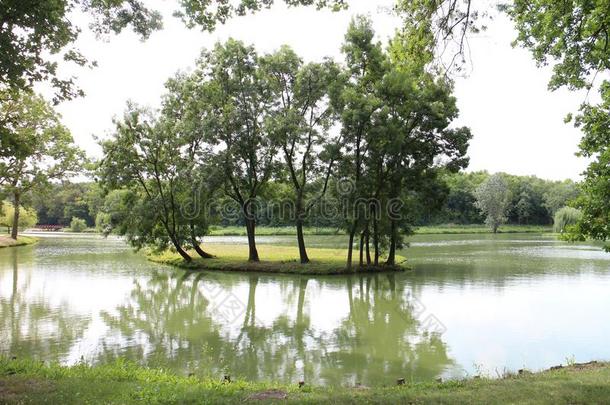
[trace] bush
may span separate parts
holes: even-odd
[[[563,233],[566,229],[567,226],[576,224],[582,217],[582,212],[576,208],[568,207],[563,207],[557,211],[554,217],[554,231],[558,233]]]
[[[73,217],[70,224],[70,231],[75,232],[82,232],[87,229],[87,225],[85,220],[77,217]]]

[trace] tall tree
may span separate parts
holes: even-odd
[[[342,177],[342,197],[346,204],[346,218],[349,237],[347,259],[347,267],[351,269],[353,258],[353,246],[355,236],[362,224],[362,216],[356,211],[361,208],[360,201],[368,195],[364,190],[367,180],[364,175],[364,162],[369,146],[366,141],[372,126],[373,113],[381,106],[376,93],[376,85],[382,77],[385,71],[387,62],[380,43],[374,42],[374,32],[370,19],[360,16],[351,21],[345,37],[345,42],[342,48],[345,58],[349,76],[348,83],[344,90],[343,99],[344,106],[341,116],[343,142]]]
[[[74,145],[72,135],[60,122],[60,117],[43,98],[32,93],[24,92],[5,91],[0,93],[0,98],[4,99],[0,106],[0,120],[3,130],[1,142],[3,153],[0,157],[0,184],[11,197],[15,208],[13,224],[18,224],[22,197],[31,190],[43,188],[52,181],[64,179],[76,173],[84,159],[84,153]],[[17,239],[19,227],[13,226],[11,235],[12,239]]]
[[[506,182],[501,174],[495,174],[478,187],[475,194],[477,199],[476,206],[486,217],[485,222],[495,234],[497,232],[500,225],[506,222],[507,218],[507,214],[510,202],[510,193]]]
[[[186,262],[193,260],[183,247],[191,241],[191,234],[182,217],[180,196],[184,194],[184,183],[181,179],[180,162],[181,139],[176,137],[161,124],[151,111],[130,104],[123,119],[116,122],[116,130],[112,138],[103,142],[104,157],[99,166],[98,174],[103,185],[110,190],[125,188],[129,191],[124,205],[130,212],[119,217],[127,222],[120,227],[121,233],[126,234],[131,244],[138,248],[151,244],[163,250],[170,243]]]
[[[305,244],[303,229],[305,220],[314,206],[325,195],[336,157],[336,149],[340,141],[329,133],[336,115],[336,99],[341,87],[340,70],[333,62],[303,64],[301,59],[289,48],[284,46],[277,52],[262,59],[261,66],[275,98],[268,122],[268,134],[283,156],[285,169],[294,193],[294,215],[301,264],[309,262]],[[321,190],[314,190],[312,182],[321,176]]]
[[[240,206],[246,226],[249,248],[249,261],[260,261],[256,245],[256,206],[257,198],[272,176],[277,166],[275,160],[277,148],[271,141],[267,133],[266,119],[274,99],[273,94],[260,68],[260,59],[254,48],[230,38],[225,44],[217,44],[212,52],[206,53],[200,58],[197,69],[192,78],[199,90],[191,99],[194,110],[211,109],[211,119],[209,142],[215,146],[226,181],[224,187],[225,193]]]

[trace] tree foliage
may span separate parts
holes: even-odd
[[[0,185],[13,199],[13,203],[16,207],[20,206],[22,196],[35,189],[45,188],[51,181],[64,179],[75,174],[80,167],[84,159],[84,153],[73,144],[73,139],[69,131],[59,122],[59,116],[43,98],[28,92],[13,92],[7,91],[0,94],[5,100],[0,106],[0,121],[4,130],[0,142],[2,146],[2,154],[0,158]],[[13,227],[12,237],[16,239],[17,235],[17,227]],[[15,210],[15,222],[18,223],[19,210]]]
[[[8,228],[10,234],[14,226],[15,221],[15,207],[10,201],[4,201],[0,207],[0,225]],[[31,208],[20,207],[20,212],[18,216],[18,229],[24,229],[29,228],[37,224],[38,219],[35,210]]]
[[[506,222],[510,199],[510,192],[505,180],[500,174],[495,174],[478,187],[476,191],[477,206],[485,216],[485,222],[491,229],[495,234],[500,225]]]
[[[82,28],[73,23],[73,14],[82,11],[93,17],[91,27],[96,34],[117,33],[129,25],[144,38],[148,37],[153,30],[160,28],[161,24],[159,13],[148,9],[141,0],[48,0],[42,1],[0,0],[0,88],[18,90],[30,89],[35,82],[49,81],[56,91],[55,102],[71,98],[83,93],[75,86],[74,78],[58,76],[58,59],[73,62],[81,66],[87,64],[87,58],[72,45],[77,39]]]

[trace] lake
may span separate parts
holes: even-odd
[[[424,235],[411,238],[411,247],[400,252],[415,270],[404,273],[323,277],[218,273],[190,273],[149,262],[118,239],[106,239],[93,235],[45,235],[37,245],[0,250],[0,354],[73,364],[78,362],[105,363],[122,357],[144,364],[204,376],[241,378],[292,383],[302,380],[312,384],[339,385],[360,383],[368,385],[392,385],[398,377],[419,382],[484,374],[493,376],[523,368],[537,370],[571,361],[610,360],[610,255],[591,244],[566,244],[549,236],[526,234],[474,235]],[[343,236],[309,236],[308,242],[311,247],[338,247],[344,244]],[[294,244],[294,237],[259,237],[259,243]],[[208,238],[206,243],[246,243],[245,238]]]

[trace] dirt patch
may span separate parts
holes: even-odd
[[[286,392],[279,390],[270,390],[261,392],[254,393],[247,397],[247,400],[251,400],[255,401],[260,400],[284,400],[288,398],[288,394]]]
[[[36,394],[52,392],[54,388],[50,382],[33,379],[9,378],[2,378],[0,381],[0,402],[16,402],[24,396],[29,394],[38,393]]]

